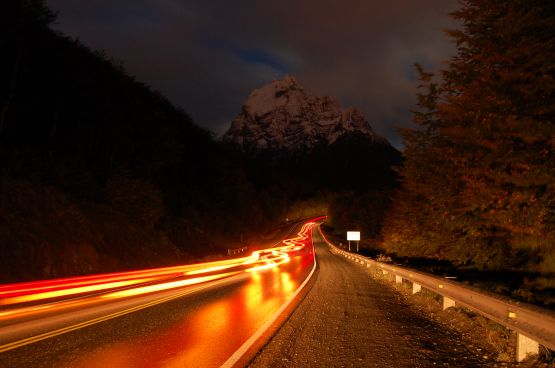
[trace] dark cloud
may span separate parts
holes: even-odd
[[[251,90],[289,73],[295,75],[309,92],[334,96],[343,104],[360,108],[375,130],[398,146],[401,142],[394,126],[406,126],[411,120],[410,112],[415,102],[415,79],[413,65],[416,61],[434,70],[452,53],[453,47],[441,30],[455,27],[447,14],[456,8],[457,0],[389,0],[385,3],[367,0],[269,0],[265,1],[241,0],[230,1],[182,0],[91,0],[80,2],[65,0],[49,0],[50,7],[59,12],[58,29],[95,49],[101,49],[114,58],[122,61],[130,73],[164,93],[175,103],[190,113],[198,124],[221,134],[239,111],[242,103]]]

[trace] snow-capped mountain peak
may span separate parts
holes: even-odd
[[[270,150],[290,152],[304,151],[322,143],[332,144],[340,137],[349,133],[367,136],[373,143],[389,145],[387,141],[374,132],[359,110],[351,107],[343,108],[334,100],[330,97],[326,96],[319,97],[308,94],[293,76],[288,75],[281,80],[275,80],[271,83],[253,91],[248,97],[243,106],[241,113],[233,120],[230,128],[223,137],[224,141],[233,142],[240,145],[242,149],[248,152]]]

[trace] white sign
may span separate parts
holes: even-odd
[[[360,241],[360,232],[358,231],[347,231],[347,240],[351,241]]]

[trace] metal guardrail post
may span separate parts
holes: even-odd
[[[445,296],[443,296],[443,303],[442,307],[444,311],[445,310],[451,307],[455,307],[455,300],[452,299]]]
[[[529,354],[535,355],[539,353],[539,346],[538,342],[518,332],[517,341],[517,361],[520,362],[524,360]]]

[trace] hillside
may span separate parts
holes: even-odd
[[[383,138],[376,135],[358,109],[342,107],[330,97],[311,96],[291,77],[274,82],[250,95],[223,142],[195,124],[185,112],[171,104],[164,96],[128,74],[122,65],[101,52],[92,51],[78,41],[53,31],[49,26],[56,18],[39,0],[10,2],[0,39],[5,57],[0,60],[1,84],[0,152],[0,280],[7,282],[185,263],[225,254],[225,249],[256,243],[262,231],[288,219],[331,213],[331,223],[340,231],[357,225],[371,239],[377,238],[391,189],[396,186],[397,178],[391,167],[400,163],[400,154]],[[255,135],[257,127],[261,127],[267,146]],[[365,223],[361,216],[377,219],[378,223]],[[241,146],[235,138],[251,143]],[[279,82],[281,87],[277,94],[273,89]]]
[[[262,213],[254,190],[246,178],[239,153],[215,141],[211,134],[195,125],[187,114],[174,106],[160,94],[129,75],[121,65],[98,52],[91,51],[77,41],[52,31],[48,26],[55,17],[38,1],[13,2],[1,35],[3,54],[0,63],[3,83],[0,88],[1,107],[0,142],[0,280],[6,281],[48,277],[169,264],[195,260],[216,252],[214,238],[239,240],[241,236],[245,239],[272,221]]]

